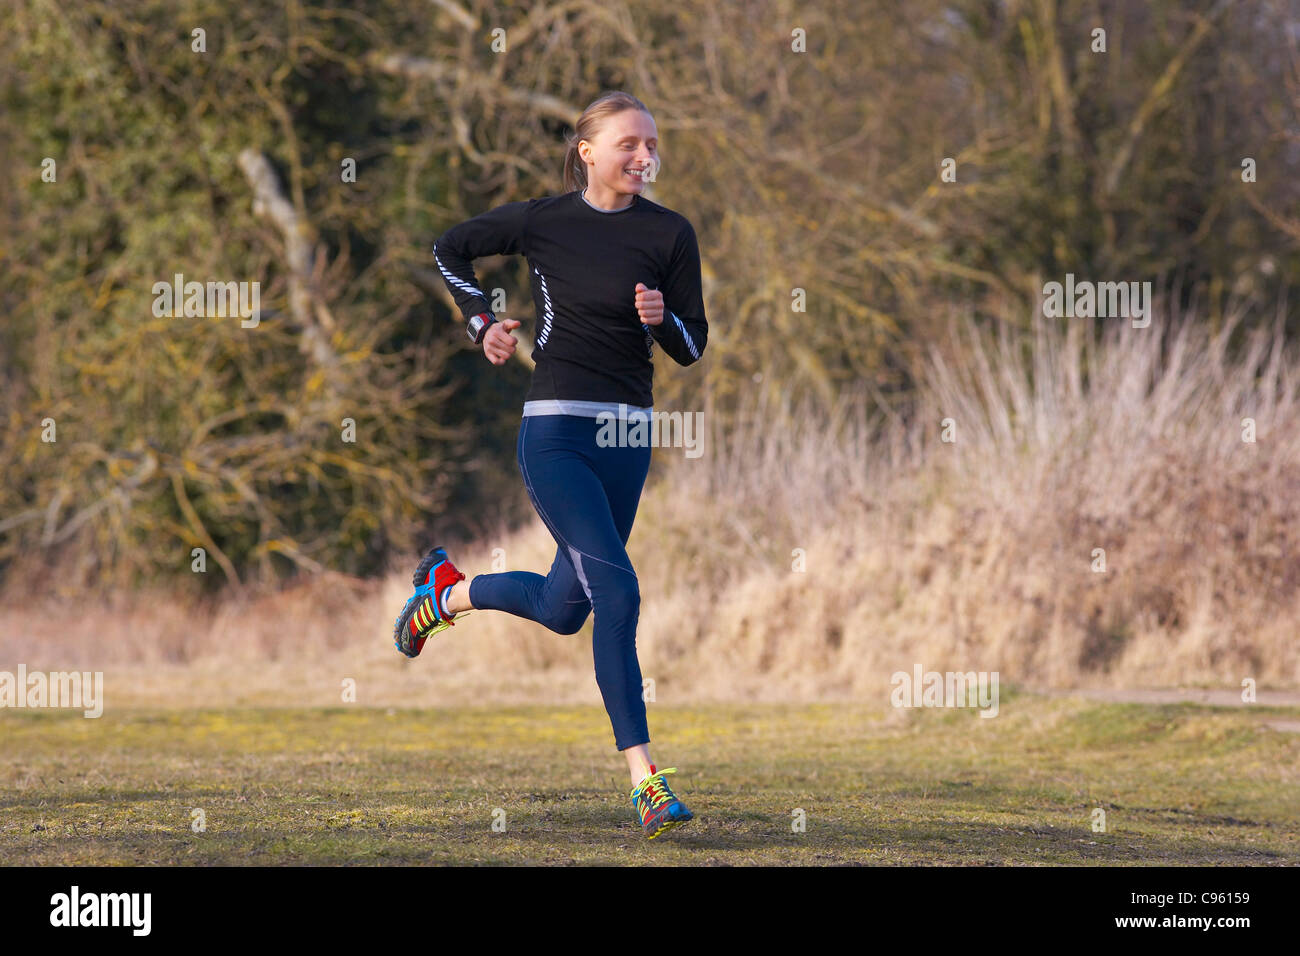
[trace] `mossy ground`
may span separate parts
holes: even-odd
[[[325,709],[110,711],[93,720],[72,712],[12,710],[0,713],[6,759],[0,773],[0,864],[796,864],[1300,864],[1300,826],[1296,806],[1300,735],[1265,727],[1265,718],[1296,718],[1296,709],[1119,704],[1003,692],[999,717],[987,720],[971,710],[875,711],[846,705],[651,706],[652,750],[659,765],[681,768],[668,779],[698,816],[692,823],[650,843],[633,820],[622,756],[615,752],[605,713],[597,708]],[[1106,813],[1106,832],[1093,832],[1091,814],[1100,806]],[[796,809],[806,814],[806,832],[792,831]],[[206,830],[192,830],[195,809],[203,810]],[[497,810],[504,812],[504,832],[492,829]]]

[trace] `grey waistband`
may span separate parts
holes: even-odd
[[[617,418],[639,413],[650,417],[653,413],[653,406],[646,407],[630,406],[624,403],[596,401],[570,400],[536,400],[524,402],[522,417],[544,415],[569,415],[596,418],[603,414],[611,414]]]

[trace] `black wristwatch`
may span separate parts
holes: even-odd
[[[467,334],[476,346],[481,343],[487,329],[493,322],[497,321],[492,313],[484,312],[472,316],[468,321]]]

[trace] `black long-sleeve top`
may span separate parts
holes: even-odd
[[[523,254],[530,267],[531,289],[537,317],[533,358],[536,364],[526,402],[558,399],[618,403],[639,407],[652,407],[653,346],[655,342],[683,367],[698,361],[706,345],[708,328],[703,302],[698,243],[693,227],[684,216],[635,194],[628,208],[611,212],[595,209],[577,190],[560,195],[507,203],[457,225],[438,237],[433,252],[439,269],[465,319],[492,309],[471,268],[473,259],[494,254]],[[657,327],[642,324],[634,302],[638,281],[664,294],[664,320]]]

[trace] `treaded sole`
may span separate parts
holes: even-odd
[[[674,819],[670,817],[652,834],[647,832],[647,839],[653,839],[670,829],[680,826],[689,822],[695,818],[692,812],[688,817]],[[691,811],[687,810],[688,814]]]
[[[690,822],[688,818],[687,820],[669,820],[652,834],[647,834],[647,838],[652,840],[670,830]]]
[[[434,546],[422,559],[412,577],[413,586],[418,587],[425,583],[430,572],[443,560],[448,560],[444,546]]]

